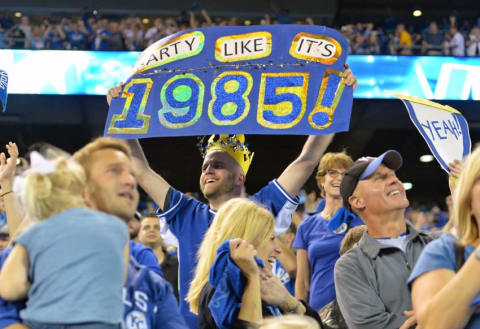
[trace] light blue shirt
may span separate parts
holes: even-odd
[[[420,256],[408,280],[409,289],[417,278],[423,274],[439,269],[447,269],[455,271],[456,267],[456,257],[455,248],[456,240],[451,234],[443,234],[437,239],[431,242],[425,247]],[[480,328],[480,314],[477,307],[475,312],[471,317],[465,328],[467,329]],[[466,261],[475,249],[472,245],[465,246],[464,258]]]
[[[407,244],[408,242],[407,237],[408,237],[407,233],[403,233],[397,238],[377,238],[376,240],[383,245],[397,248],[401,250],[405,253]]]
[[[28,294],[27,307],[19,313],[22,319],[36,322],[70,324],[90,322],[99,322],[117,324],[121,322],[124,309],[122,301],[122,285],[125,271],[123,256],[124,249],[128,241],[128,231],[124,222],[116,217],[84,208],[71,208],[33,226],[15,240],[27,250],[29,258],[29,278],[32,284]]]

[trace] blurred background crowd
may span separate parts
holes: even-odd
[[[480,56],[480,19],[460,19],[454,12],[451,16],[439,17],[435,20],[419,18],[415,24],[407,24],[390,15],[385,16],[381,22],[361,22],[353,23],[341,22],[330,24],[325,20],[315,21],[310,16],[302,20],[291,18],[289,9],[282,9],[270,15],[266,14],[262,18],[226,17],[211,17],[205,9],[192,8],[192,11],[182,11],[175,17],[101,16],[96,10],[82,16],[59,15],[24,15],[20,12],[4,12],[0,18],[0,48],[25,49],[83,50],[120,51],[141,51],[154,42],[166,36],[183,30],[201,27],[276,24],[304,24],[331,25],[342,32],[350,43],[350,54],[418,55],[451,56]]]

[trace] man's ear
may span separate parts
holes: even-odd
[[[363,198],[362,197],[355,194],[352,194],[348,199],[348,201],[352,209],[356,209],[361,210],[365,208],[365,203]]]
[[[94,201],[93,202],[92,190],[90,186],[91,185],[87,185],[83,191],[82,195],[86,206],[89,208],[94,209],[96,209],[96,205]]]
[[[244,185],[246,181],[246,177],[245,174],[241,173],[240,172],[237,176],[236,182],[239,186],[243,186]]]

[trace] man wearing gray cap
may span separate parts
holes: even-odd
[[[356,246],[346,253],[337,261],[334,274],[337,300],[343,315],[350,329],[365,328],[401,329],[415,327],[416,319],[412,309],[410,294],[407,285],[408,278],[423,248],[432,238],[429,234],[416,231],[413,226],[406,222],[404,215],[409,204],[403,184],[397,177],[395,171],[401,167],[403,160],[398,151],[390,150],[376,158],[366,157],[358,159],[346,172],[340,187],[340,192],[345,207],[360,216],[368,228]]]

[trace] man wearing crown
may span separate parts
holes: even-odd
[[[237,135],[212,135],[205,146],[201,144],[201,149],[204,160],[202,166],[200,180],[200,187],[209,204],[203,203],[186,195],[170,186],[160,175],[151,169],[138,140],[129,140],[134,160],[134,170],[139,184],[158,205],[157,216],[168,224],[169,228],[179,241],[179,286],[180,311],[190,328],[198,328],[197,317],[189,311],[189,305],[184,299],[187,293],[193,276],[196,263],[196,254],[199,246],[219,207],[228,200],[240,196],[246,180],[246,175],[252,161],[253,155],[245,145],[245,138],[243,134]],[[298,204],[296,196],[319,163],[321,157],[333,138],[332,135],[309,136],[298,158],[291,163],[278,178],[271,181],[263,188],[250,198],[260,203],[267,207],[275,216],[275,232],[277,236],[287,230],[291,222],[291,217]],[[349,86],[356,86],[356,79],[348,67],[343,74],[344,83]],[[120,96],[122,89],[122,85],[110,89],[107,98],[109,104],[112,97]]]

